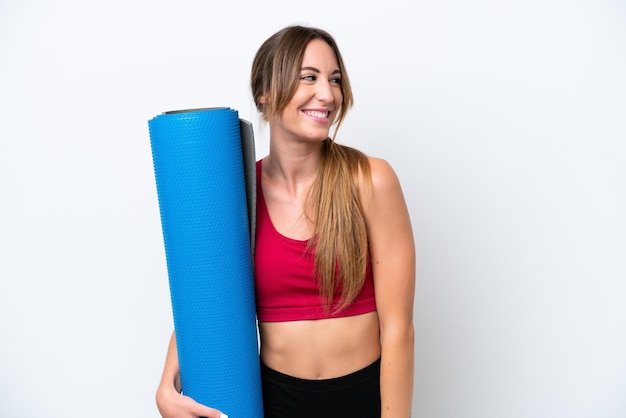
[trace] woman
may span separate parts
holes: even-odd
[[[257,228],[255,258],[255,279],[260,338],[261,371],[265,417],[410,417],[412,396],[414,332],[412,323],[414,290],[415,258],[412,230],[400,184],[392,168],[384,160],[368,157],[356,150],[336,143],[329,137],[332,126],[339,127],[353,101],[349,80],[337,44],[327,32],[314,28],[290,26],[274,34],[260,48],[252,65],[251,86],[255,104],[270,127],[270,153],[257,163]],[[172,335],[162,379],[157,392],[157,404],[163,418],[196,417],[220,418],[222,413],[180,394],[179,373],[175,339]]]

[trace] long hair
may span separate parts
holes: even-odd
[[[322,143],[320,163],[317,176],[309,192],[306,206],[311,208],[312,219],[308,219],[314,226],[314,238],[309,241],[309,247],[315,249],[315,274],[319,283],[320,294],[326,310],[330,311],[335,291],[341,288],[341,301],[333,310],[337,312],[347,307],[356,297],[363,286],[368,264],[368,244],[364,212],[359,191],[360,179],[364,179],[368,192],[371,185],[369,162],[365,154],[353,148],[338,144],[333,140],[339,128],[354,100],[348,76],[337,44],[329,33],[317,28],[297,26],[289,26],[276,33],[266,40],[259,49],[254,59],[251,74],[251,90],[256,107],[266,121],[280,116],[294,95],[298,86],[301,64],[306,47],[313,39],[320,39],[326,42],[335,53],[341,76],[342,103],[334,122],[335,128],[333,139],[328,138]]]

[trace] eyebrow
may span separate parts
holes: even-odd
[[[318,74],[322,72],[318,69],[314,67],[301,67],[301,70],[299,71],[312,71]],[[339,69],[335,69],[331,74],[332,75],[337,74],[341,74],[341,72]]]

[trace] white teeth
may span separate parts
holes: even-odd
[[[316,111],[306,111],[305,113],[311,116],[319,118],[327,118],[330,112],[328,111],[324,112]]]

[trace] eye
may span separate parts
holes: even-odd
[[[316,76],[311,74],[312,75],[304,75],[300,77],[300,80],[307,81],[312,81],[310,82],[317,80],[317,78]]]
[[[334,84],[341,85],[341,77],[334,77],[330,79],[330,82]]]

